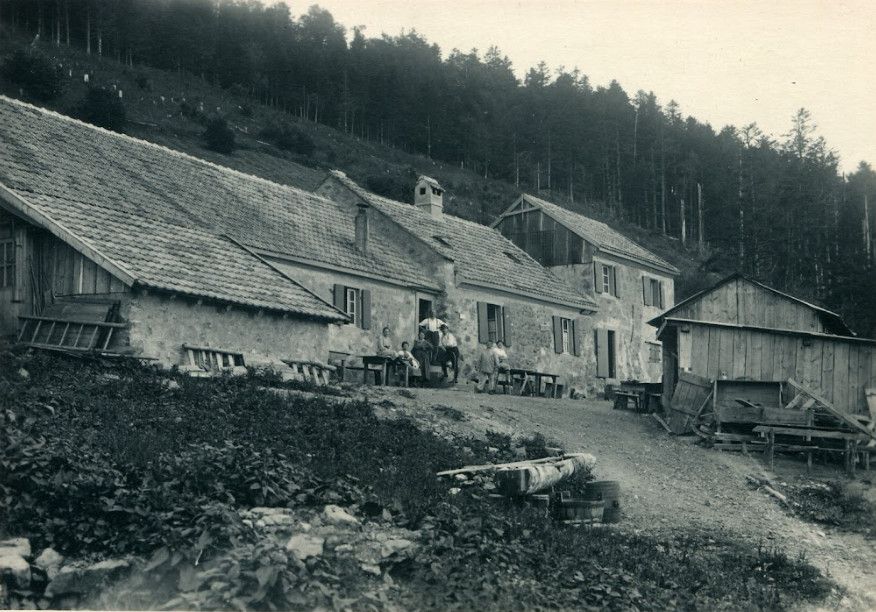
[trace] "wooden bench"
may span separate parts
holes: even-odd
[[[282,360],[292,371],[296,379],[307,382],[311,382],[317,385],[330,385],[330,373],[337,371],[335,366],[309,361],[287,360]]]
[[[641,408],[641,394],[637,392],[631,391],[619,390],[614,392],[614,400],[613,409],[627,409],[631,401],[634,409],[637,414]]]

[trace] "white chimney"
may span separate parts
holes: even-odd
[[[369,205],[363,202],[357,203],[357,211],[354,222],[355,232],[355,245],[357,250],[363,254],[367,254],[368,230],[368,211]]]
[[[417,181],[415,189],[414,203],[416,207],[430,213],[433,218],[440,219],[443,213],[443,194],[444,190],[436,180],[426,176],[420,176]]]

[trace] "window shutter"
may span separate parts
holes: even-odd
[[[612,292],[615,297],[619,297],[619,285],[617,275],[617,269],[614,265],[610,268],[611,272],[611,286]]]
[[[570,341],[573,355],[578,356],[580,355],[579,336],[577,328],[579,320],[573,319],[570,326],[571,333],[571,337]]]
[[[489,341],[487,310],[487,304],[483,302],[477,302],[478,332],[478,339],[481,344],[485,343]]]
[[[595,329],[596,345],[597,369],[597,377],[604,378],[609,378],[609,358],[608,335],[607,330],[603,329]]]
[[[369,330],[371,327],[371,290],[363,289],[359,291],[360,301],[360,325],[363,330]]]
[[[560,354],[563,352],[562,341],[562,328],[561,317],[557,316],[553,316],[553,331],[554,345],[555,353]]]
[[[663,282],[662,281],[658,281],[659,297],[659,308],[661,309],[665,308],[664,307]]]
[[[333,304],[335,307],[343,312],[346,312],[345,295],[345,287],[339,284],[335,284],[333,290]]]
[[[506,346],[510,346],[510,343],[508,329],[508,325],[509,321],[506,315],[506,310],[504,306],[500,307],[500,313],[499,322],[501,326],[499,333],[499,337],[503,342]]]
[[[598,262],[594,262],[594,288],[596,293],[602,293],[602,281],[601,266]]]
[[[22,302],[25,298],[25,288],[27,284],[27,280],[26,259],[25,255],[26,227],[22,224],[16,223],[14,226],[14,263],[13,272],[14,276],[13,281],[13,302]],[[36,287],[33,287],[33,291],[36,291]]]
[[[647,276],[642,278],[643,284],[643,293],[644,303],[647,307],[653,305],[651,297],[651,287],[650,280]]]

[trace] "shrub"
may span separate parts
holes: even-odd
[[[146,91],[152,91],[152,85],[151,80],[144,74],[140,73],[135,76],[135,81],[139,88]]]
[[[221,117],[214,117],[208,121],[203,135],[207,148],[223,154],[231,154],[236,147],[235,136],[234,132],[228,125],[226,120]]]
[[[305,133],[293,126],[287,123],[274,123],[264,128],[260,133],[262,137],[271,141],[281,149],[305,156],[311,156],[315,149],[315,145],[312,139]]]
[[[22,88],[28,95],[39,101],[46,102],[57,98],[63,91],[63,77],[59,68],[55,66],[49,58],[37,50],[31,49],[19,49],[12,54],[3,65],[2,74],[6,79]]]
[[[117,132],[123,132],[126,124],[126,111],[122,100],[112,91],[102,88],[90,88],[77,108],[77,116],[84,121]]]

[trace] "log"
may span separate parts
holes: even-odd
[[[555,462],[567,458],[580,456],[590,458],[595,465],[595,459],[591,454],[577,453],[566,454],[561,457],[547,457],[539,459],[525,460],[514,462],[498,464],[489,464],[469,466],[465,466],[461,468],[438,472],[436,476],[450,476],[462,473],[470,473],[520,467],[550,462]]]
[[[576,454],[567,456],[555,462],[532,464],[525,466],[501,469],[496,472],[495,479],[499,490],[509,495],[530,495],[546,489],[557,484],[580,469],[591,467],[595,464],[595,458],[588,454]]]

